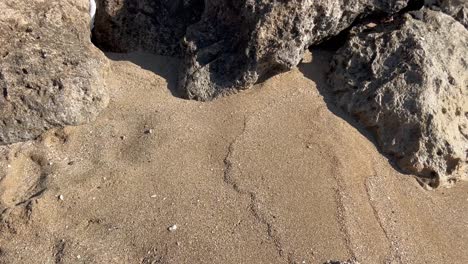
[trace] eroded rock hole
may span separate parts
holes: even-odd
[[[96,0],[97,9],[92,34],[92,41],[97,47],[106,52],[120,52],[145,51],[160,55],[175,56],[182,56],[182,47],[181,42],[185,34],[187,27],[197,22],[200,18],[204,8],[204,0],[142,0],[138,1],[130,0]]]

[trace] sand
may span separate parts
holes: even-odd
[[[330,55],[325,51],[313,51],[313,58],[290,72],[275,76],[247,91],[211,102],[203,103],[181,99],[175,90],[177,60],[140,53],[107,55],[112,60],[108,80],[111,103],[95,122],[82,126],[53,130],[36,140],[0,148],[0,263],[311,263],[355,259],[362,263],[468,263],[468,184],[462,183],[451,189],[425,190],[413,176],[400,174],[377,149],[370,137],[329,102],[324,77]]]

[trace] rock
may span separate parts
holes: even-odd
[[[356,28],[347,44],[338,51],[333,60],[329,80],[338,105],[354,116],[366,127],[374,133],[382,151],[389,154],[395,158],[398,166],[405,172],[418,175],[422,181],[433,187],[447,185],[461,179],[467,179],[468,127],[468,31],[451,17],[441,12],[422,9],[422,20],[417,20],[407,15],[388,24],[383,24],[371,29],[363,26]]]
[[[207,0],[201,20],[197,23],[188,27],[186,35],[186,43],[187,47],[184,66],[180,75],[181,79],[179,84],[182,91],[186,91],[189,98],[201,100],[209,100],[220,95],[228,94],[240,89],[247,89],[259,80],[273,73],[289,70],[299,63],[306,48],[313,44],[319,43],[339,33],[351,25],[357,18],[376,13],[393,13],[407,6],[408,0],[375,1],[365,0],[353,0],[349,1],[339,0],[318,0],[314,1],[306,0],[277,1],[265,0],[224,1],[216,0]]]
[[[351,260],[343,261],[328,261],[323,264],[359,264],[359,262],[353,259],[349,259]]]
[[[433,10],[445,12],[453,17],[461,23],[468,29],[468,1],[464,0],[425,0],[425,5]]]
[[[173,232],[177,230],[178,227],[175,223],[173,226],[172,224],[169,228],[168,226],[168,231]]]
[[[438,3],[442,11],[450,15],[460,22],[461,23],[467,28],[468,28],[468,1],[466,0],[438,0]]]
[[[29,1],[3,0],[0,5],[0,144],[7,144],[32,139],[38,136],[47,129],[69,125],[77,125],[93,120],[107,104],[108,96],[104,86],[103,76],[107,68],[107,60],[100,51],[94,48],[90,41],[90,19],[88,11],[89,0],[69,0],[65,1],[53,0],[48,1],[34,0]]]
[[[97,0],[98,5],[95,22],[95,27],[93,33],[93,42],[103,50],[115,52],[128,52],[142,50],[160,55],[175,56],[179,56],[183,55],[181,41],[184,37],[187,26],[196,22],[200,17],[203,10],[203,0],[145,0],[133,1],[111,0]]]

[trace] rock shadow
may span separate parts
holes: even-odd
[[[204,0],[163,0],[159,1],[149,0],[136,1],[132,0],[96,0],[97,7],[92,32],[92,43],[106,54],[109,59],[120,61],[124,60],[129,61],[166,79],[168,84],[168,88],[172,95],[179,98],[186,98],[185,93],[177,89],[177,75],[179,71],[179,58],[183,57],[185,53],[182,41],[186,33],[186,28],[199,20],[204,9]]]
[[[172,57],[155,55],[150,53],[142,52],[118,53],[109,53],[105,53],[108,59],[115,61],[128,61],[137,65],[143,69],[152,72],[157,75],[165,79],[167,83],[167,88],[173,96],[182,99],[186,99],[185,93],[178,88],[178,78],[179,68],[181,60],[177,58]]]
[[[371,142],[375,145],[380,154],[384,156],[392,167],[401,174],[408,175],[413,175],[401,170],[396,163],[393,157],[382,151],[373,132],[366,128],[353,117],[340,108],[335,103],[335,96],[331,91],[328,81],[327,75],[330,69],[330,62],[336,50],[335,49],[315,48],[311,48],[312,58],[311,62],[302,63],[298,65],[298,68],[303,75],[315,83],[318,91],[323,98],[329,111],[330,111],[335,115],[344,120],[357,130]],[[416,176],[413,177],[421,184]]]

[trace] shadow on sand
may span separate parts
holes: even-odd
[[[163,56],[155,55],[150,53],[142,52],[118,53],[111,53],[107,52],[109,53],[105,53],[108,59],[115,61],[127,61],[131,62],[145,70],[150,71],[163,78],[167,81],[168,85],[168,89],[174,97],[182,99],[186,99],[184,93],[178,89],[178,74],[180,63],[180,59],[172,57]]]
[[[353,118],[348,114],[338,107],[336,105],[334,101],[335,97],[330,91],[326,75],[329,70],[329,63],[333,55],[333,51],[322,49],[315,49],[311,51],[313,57],[311,62],[303,63],[299,64],[298,68],[305,77],[313,81],[314,81],[319,92],[323,97],[328,109],[334,114],[349,123],[369,140],[375,144],[377,144],[375,137]]]
[[[394,158],[383,152],[382,151],[374,135],[355,119],[335,105],[335,97],[331,92],[331,90],[328,85],[327,74],[329,71],[330,62],[335,51],[327,49],[312,49],[312,62],[302,63],[297,67],[305,77],[313,81],[324,100],[328,109],[335,115],[344,120],[351,125],[375,145],[380,154],[384,156],[395,170],[404,175],[411,175],[401,170],[396,163]],[[418,181],[421,184],[417,177],[415,177]]]

